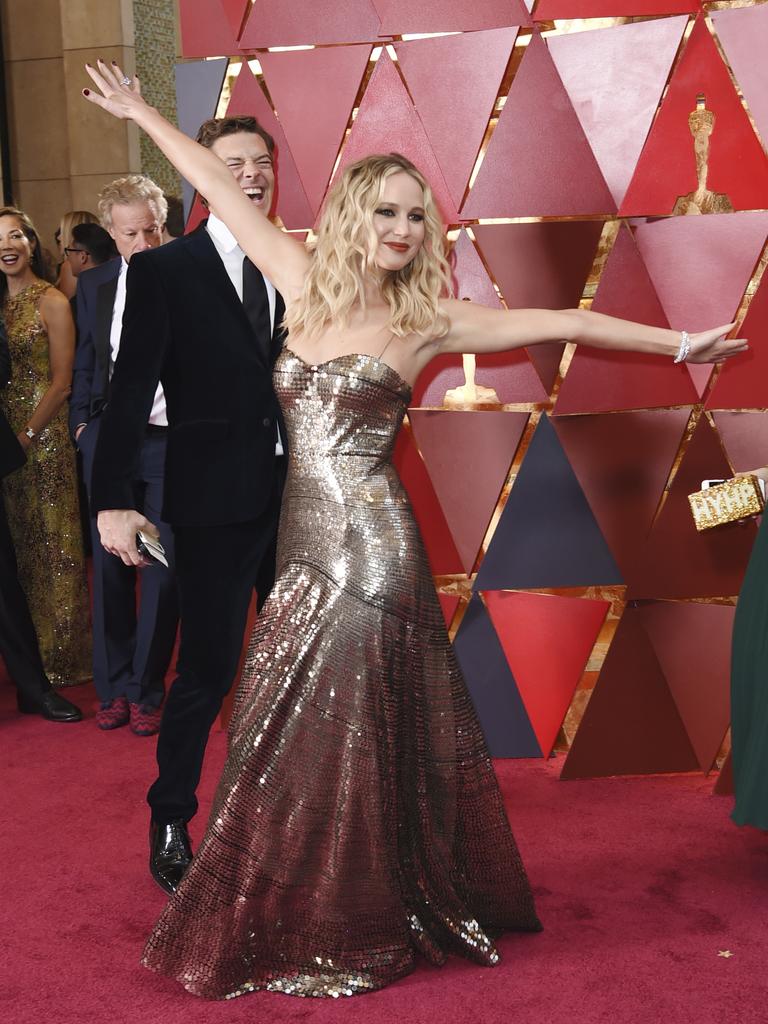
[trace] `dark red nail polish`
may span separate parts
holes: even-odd
[[[90,94],[90,90],[86,88],[82,90],[84,96],[89,96]]]

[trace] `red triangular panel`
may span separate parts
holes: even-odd
[[[381,18],[380,32],[385,35],[396,35],[439,32],[466,32],[530,24],[529,14],[521,0],[474,0],[470,3],[465,0],[420,0],[419,4],[410,0],[372,0]]]
[[[753,297],[744,321],[738,333],[749,341],[750,348],[747,352],[734,358],[723,366],[707,402],[707,408],[768,408],[768,275],[764,274],[757,291]]]
[[[197,228],[201,222],[207,218],[209,214],[208,210],[201,200],[198,194],[195,194],[192,206],[185,227],[185,234],[189,234]]]
[[[464,572],[470,575],[528,418],[528,413],[502,412],[417,411],[411,409],[409,416],[415,439],[425,463],[461,559]]]
[[[709,773],[721,746],[730,720],[729,684],[731,636],[735,607],[691,602],[655,602],[641,608],[641,619],[660,664],[702,770]]]
[[[303,0],[254,0],[252,12],[241,37],[240,45],[243,50],[262,49],[275,46],[315,45],[375,41],[379,33],[379,18],[370,0],[312,0],[311,4]]]
[[[276,146],[277,212],[287,229],[300,229],[310,227],[315,219],[305,193],[294,160],[283,131],[248,65],[245,61],[237,78],[227,110],[227,115],[244,114],[255,116],[263,127],[273,136]]]
[[[548,756],[554,745],[559,730],[610,606],[610,602],[503,591],[490,591],[483,594],[487,607],[543,754]]]
[[[738,594],[756,533],[754,525],[728,525],[700,532],[695,529],[687,496],[700,488],[702,479],[729,477],[730,469],[716,433],[706,418],[702,416],[691,439],[663,507],[646,543],[640,547],[627,591],[627,598],[674,598],[734,596]]]
[[[603,226],[601,222],[525,223],[506,225],[475,225],[473,229],[479,248],[500,290],[508,308],[574,308],[578,306],[595,254]],[[531,347],[528,351],[548,394],[551,389],[560,364],[563,346],[551,344]]]
[[[713,417],[729,462],[735,473],[742,473],[762,467],[768,463],[768,412],[714,412]]]
[[[652,647],[644,630],[637,609],[627,608],[616,632],[564,766],[561,778],[570,779],[617,775],[696,771],[698,762]]]
[[[688,19],[679,16],[603,29],[548,36],[547,45],[584,131],[616,203],[621,203],[634,171]]]
[[[235,24],[238,20],[237,15],[238,7],[241,21],[248,6],[248,0],[179,0],[179,18],[181,38],[181,52],[184,57],[234,56],[239,53]]]
[[[228,20],[235,38],[239,39],[242,30],[246,19],[246,15],[250,13],[250,0],[220,0],[221,5]]]
[[[579,346],[576,351],[559,392],[555,411],[558,415],[623,409],[663,407],[696,404],[698,396],[686,367],[666,357],[635,353],[622,353]],[[604,268],[592,307],[593,311],[658,327],[668,328],[669,324],[654,287],[629,229],[623,224]]]
[[[424,542],[432,571],[436,575],[456,574],[462,572],[461,562],[424,464],[413,440],[410,429],[404,427],[399,434],[394,453],[394,465],[407,492]]]
[[[693,140],[688,122],[689,114],[696,108],[696,95],[705,94],[707,109],[715,114],[714,130],[710,136],[707,188],[713,192],[728,195],[734,210],[763,209],[768,203],[768,159],[755,135],[728,73],[703,19],[698,19],[674,74],[620,210],[621,216],[662,215],[671,213],[678,198],[692,193],[697,187],[696,165]]]
[[[680,216],[638,225],[635,234],[636,242],[672,328],[676,330],[698,331],[728,323],[735,315],[764,245],[768,228],[768,213],[750,212],[746,213],[701,216]],[[712,365],[687,365],[699,394],[703,394],[711,375]]]
[[[339,170],[359,159],[375,153],[398,152],[410,159],[424,175],[431,187],[446,223],[457,223],[459,218],[436,158],[419,117],[396,68],[388,53],[384,50],[374,69],[343,152]]]
[[[637,550],[644,545],[661,499],[689,417],[689,409],[555,418],[553,424],[599,526],[627,584],[631,587]]]
[[[699,0],[541,0],[536,9],[535,20],[544,21],[559,19],[576,19],[677,14],[694,12],[700,9]]]
[[[461,204],[498,92],[517,34],[516,27],[438,37],[395,45],[401,69],[457,209]],[[410,10],[419,11],[422,5],[409,5]]]
[[[763,143],[764,147],[768,148],[768,64],[765,58],[768,51],[768,7],[761,5],[753,7],[729,10],[713,11],[711,17],[729,63],[736,77]]]
[[[608,214],[615,211],[615,204],[543,40],[536,35],[532,38],[511,88],[476,180],[462,211],[465,218]]]
[[[453,594],[438,592],[438,596],[445,621],[446,629],[450,626],[460,601],[460,597]]]
[[[284,131],[301,177],[308,200],[315,214],[319,211],[371,51],[370,45],[360,45],[274,53],[266,51],[259,56],[269,93]]]
[[[458,299],[471,301],[494,308],[503,308],[493,283],[466,230],[462,229],[452,251],[450,261],[452,266],[454,295]]]

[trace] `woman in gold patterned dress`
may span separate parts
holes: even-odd
[[[65,404],[70,391],[74,350],[74,326],[68,300],[43,278],[43,261],[38,237],[29,218],[20,209],[0,207],[0,306],[7,331],[11,362],[11,379],[2,396],[3,409],[27,456],[27,465],[4,481],[5,502],[19,567],[19,579],[26,594],[38,636],[45,671],[53,685],[72,685],[91,679],[91,662],[88,591],[79,520],[75,457],[68,435]]]
[[[206,998],[229,998],[262,988],[301,996],[349,996],[380,988],[411,970],[419,953],[435,964],[456,951],[487,967],[499,962],[493,935],[504,930],[537,931],[540,925],[476,715],[446,634],[426,556],[408,501],[390,458],[416,375],[437,353],[493,351],[566,338],[598,346],[676,354],[680,335],[582,311],[497,311],[442,297],[448,279],[440,221],[429,187],[414,165],[399,155],[371,156],[346,168],[326,203],[313,256],[272,225],[217,158],[182,135],[142,102],[131,80],[101,64],[88,72],[104,96],[90,96],[112,114],[135,119],[206,198],[285,300],[290,342],[275,365],[275,387],[285,418],[290,458],[279,531],[276,582],[254,630],[230,725],[229,754],[202,845],[147,942],[143,963]],[[690,338],[693,359],[722,358],[745,345],[723,340],[725,326]],[[109,548],[126,554],[133,539],[114,531]]]

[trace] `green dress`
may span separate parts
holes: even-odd
[[[732,649],[731,678],[732,757],[736,800],[732,818],[737,825],[749,825],[768,830],[768,513],[762,521],[740,593],[734,623]]]
[[[5,503],[19,568],[19,579],[26,594],[38,638],[44,666],[51,683],[59,686],[84,682],[92,678],[88,589],[79,516],[75,455],[67,430],[67,408],[66,403],[28,448],[26,466],[3,480]],[[2,308],[11,356],[12,377],[0,398],[5,413],[16,434],[23,430],[50,383],[49,339],[39,313],[40,298],[51,285],[38,280],[13,297],[7,295]]]

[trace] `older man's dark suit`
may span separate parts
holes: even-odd
[[[8,671],[20,694],[33,699],[41,697],[51,689],[40,656],[37,638],[25,595],[18,581],[16,557],[0,490],[0,653],[5,660]],[[22,466],[25,461],[25,455],[4,414],[0,410],[0,480]],[[0,320],[0,390],[9,382],[11,369],[8,346],[4,326]]]
[[[165,567],[155,566],[143,570],[138,615],[136,609],[136,572],[103,550],[94,521],[92,518],[94,682],[102,703],[124,695],[134,704],[159,707],[164,695],[164,680],[174,646],[178,619],[178,604],[174,577]],[[76,442],[82,456],[84,481],[90,496],[93,460],[103,412],[110,396],[111,326],[121,262],[120,258],[81,274],[77,288],[78,338],[68,425],[73,438],[80,424],[86,424]],[[163,488],[163,473],[167,436],[162,430],[149,432],[145,421],[138,457],[132,469],[133,506],[140,508],[160,528],[161,538],[173,565],[173,539],[169,527],[159,519]]]
[[[159,777],[148,796],[155,823],[191,818],[197,809],[196,791],[208,732],[236,675],[249,602],[255,586],[262,600],[273,583],[274,544],[284,461],[275,457],[275,442],[279,411],[270,373],[280,345],[279,332],[272,334],[268,315],[251,323],[205,227],[150,252],[134,255],[129,266],[122,342],[96,452],[92,484],[93,510],[133,508],[130,475],[158,379],[165,390],[169,428],[163,513],[174,532],[181,607],[181,645],[177,676],[166,701],[158,746]],[[279,295],[274,323],[279,324],[284,310]]]

